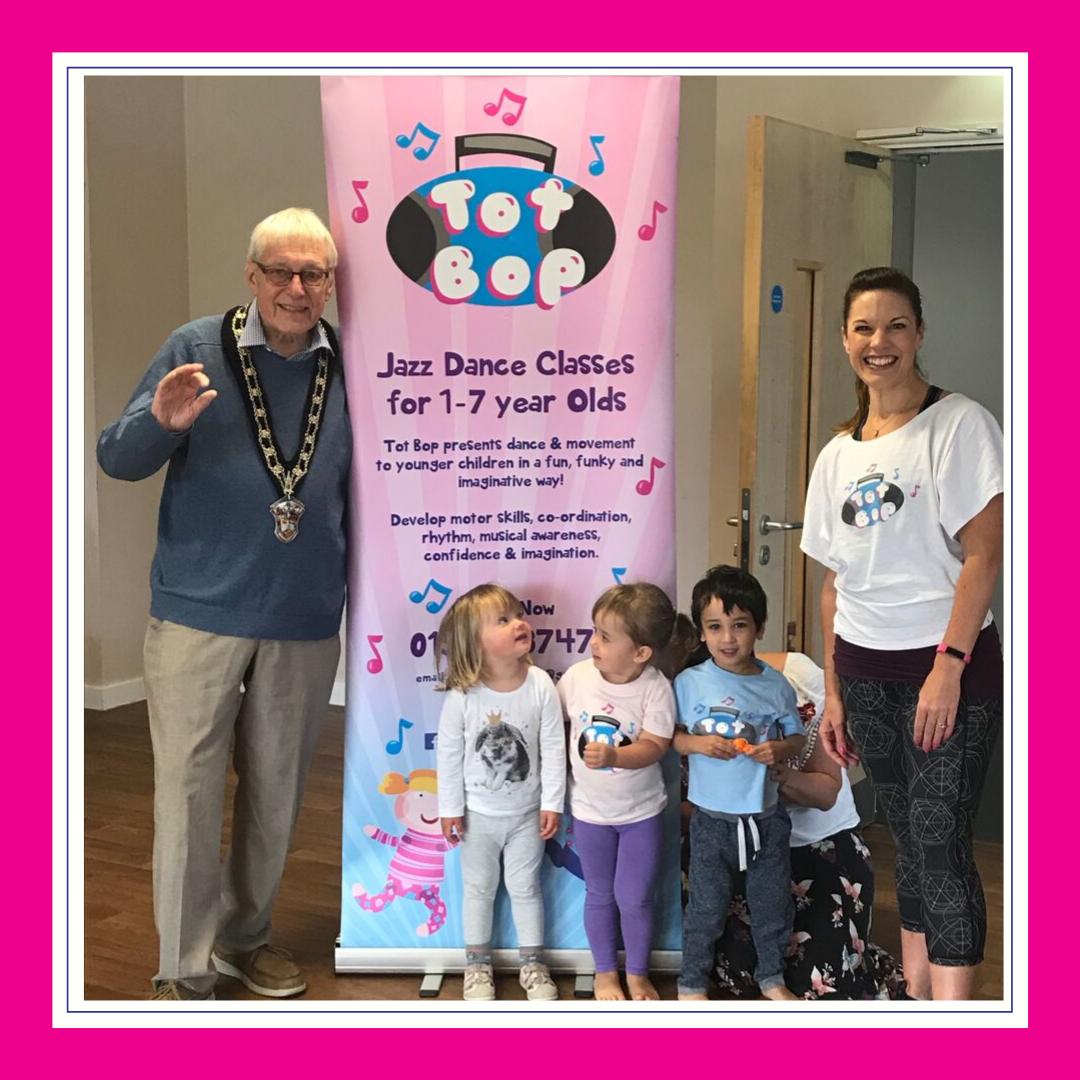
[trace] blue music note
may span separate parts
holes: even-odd
[[[894,468],[893,480],[899,479],[900,473],[899,468]]]
[[[409,593],[409,600],[416,604],[422,603],[431,590],[441,596],[441,600],[429,600],[425,606],[430,613],[435,614],[441,611],[453,590],[432,578],[427,584],[422,592],[415,590]]]
[[[623,583],[622,579],[627,571],[627,567],[612,567],[612,574],[617,585],[621,585]]]
[[[590,135],[589,140],[596,155],[596,160],[590,162],[588,169],[589,173],[594,176],[601,176],[605,170],[605,164],[602,153],[598,146],[605,141],[605,136],[601,135]]]
[[[410,136],[402,134],[397,135],[395,141],[399,147],[404,148],[411,146],[418,133],[432,141],[428,147],[418,146],[412,150],[413,156],[418,160],[426,160],[431,154],[441,137],[441,133],[431,130],[422,123],[417,123]]]
[[[404,732],[414,726],[412,722],[404,718],[399,718],[398,725],[398,735],[396,739],[391,740],[386,743],[386,752],[392,755],[396,755],[401,753],[404,745]]]

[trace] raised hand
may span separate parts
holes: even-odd
[[[199,416],[212,402],[217,395],[217,390],[209,389],[210,380],[204,372],[202,363],[189,363],[174,368],[158,383],[150,411],[162,428],[172,433],[180,433],[188,430]]]

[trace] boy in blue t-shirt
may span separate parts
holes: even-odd
[[[793,913],[790,884],[790,819],[778,798],[776,782],[768,776],[771,767],[799,754],[803,744],[794,691],[780,674],[755,659],[754,644],[763,635],[768,607],[764,591],[754,576],[734,566],[713,567],[692,591],[692,617],[709,658],[679,674],[674,685],[679,713],[674,748],[689,759],[689,801],[695,806],[690,827],[689,897],[684,916],[682,968],[678,982],[679,999],[706,1001],[717,941],[722,934],[738,871],[746,871],[746,893],[757,960],[755,977],[763,995],[774,1000],[795,999],[783,982],[784,959],[791,932]]]

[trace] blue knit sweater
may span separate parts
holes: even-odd
[[[158,543],[151,570],[151,615],[194,628],[232,636],[313,641],[338,634],[345,596],[347,481],[352,445],[340,359],[332,359],[333,375],[312,464],[297,496],[306,504],[296,539],[286,545],[275,538],[270,505],[282,494],[267,469],[252,432],[247,395],[230,370],[221,340],[222,315],[200,318],[174,331],[154,358],[118,421],[103,431],[97,449],[99,464],[108,475],[125,480],[143,479],[168,463],[158,522]],[[296,455],[304,424],[308,389],[318,353],[312,350],[287,360],[263,346],[251,350],[279,447],[287,460]],[[156,385],[169,370],[187,362],[201,362],[218,395],[186,434],[171,435],[156,422],[150,411]]]

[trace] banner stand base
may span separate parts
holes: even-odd
[[[592,999],[594,995],[594,991],[595,975],[579,975],[575,978],[574,993],[574,999]]]
[[[444,974],[461,973],[464,969],[464,949],[353,948],[335,947],[334,961],[336,974],[421,974],[425,977],[421,985],[421,996],[435,996],[424,992],[429,979],[441,981]],[[591,982],[594,971],[592,956],[588,949],[552,949],[545,951],[548,965],[552,971],[577,975],[579,984],[583,976],[590,980],[589,997],[592,993]],[[682,952],[673,950],[654,950],[650,956],[650,968],[655,971],[679,971]],[[497,949],[492,952],[495,970],[509,972],[517,970],[519,961],[516,949]],[[575,984],[575,997],[579,987]]]
[[[441,991],[444,976],[443,973],[430,973],[423,976],[419,990],[419,996],[422,998],[433,998],[438,997]]]

